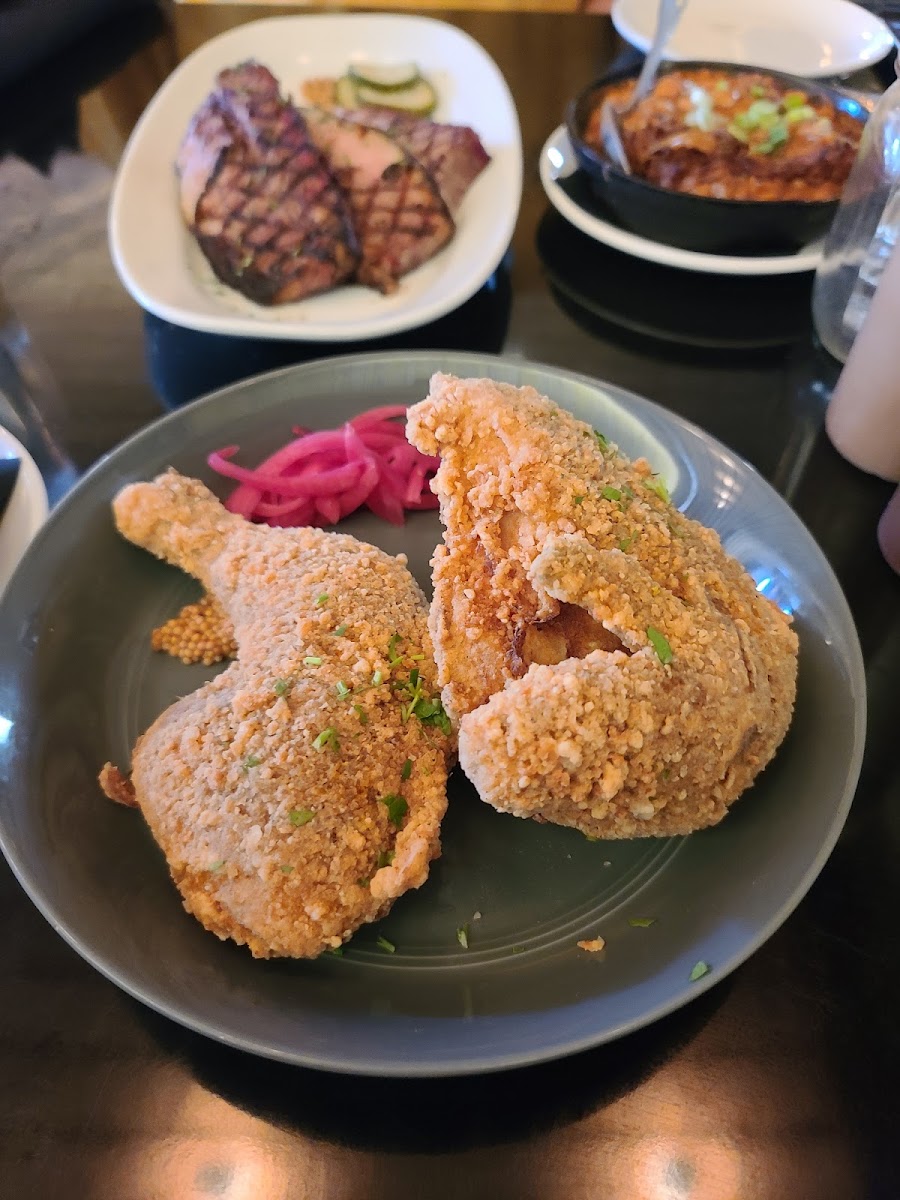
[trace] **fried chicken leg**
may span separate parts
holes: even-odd
[[[435,375],[427,399],[409,410],[408,437],[421,451],[442,456],[435,484],[446,534],[433,559],[435,591],[430,620],[444,704],[460,721],[460,763],[484,800],[500,810],[570,826],[603,838],[683,834],[717,823],[775,753],[789,726],[796,691],[797,639],[784,613],[757,592],[750,576],[723,550],[716,534],[676,512],[645,461],[631,462],[595,432],[531,388]]]
[[[433,695],[433,668],[426,600],[402,561],[351,537],[308,528],[286,530],[257,527],[227,512],[203,485],[170,471],[150,483],[127,485],[114,500],[115,524],[126,538],[197,577],[219,601],[234,625],[239,658],[211,682],[175,703],[137,740],[132,759],[133,796],[161,848],[188,911],[217,936],[247,945],[255,956],[311,957],[340,944],[362,924],[378,919],[405,890],[420,887],[440,849],[439,828],[445,809],[449,722]]]

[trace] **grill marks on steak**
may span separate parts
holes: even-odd
[[[339,114],[347,119],[382,131],[398,143],[405,152],[420,162],[433,178],[449,211],[455,214],[467,190],[490,161],[490,157],[477,134],[470,127],[439,123],[384,108],[366,107],[352,110],[341,110]]]
[[[217,87],[194,116],[176,161],[183,214],[219,279],[262,305],[287,303],[329,290],[352,277],[359,261],[358,244],[346,199],[310,137],[303,115],[280,97],[278,82],[265,67],[250,63],[219,73]]]
[[[313,109],[305,110],[310,133],[348,197],[361,252],[356,279],[387,293],[395,291],[398,279],[434,256],[452,237],[456,227],[434,179],[420,162],[405,151],[395,139],[379,130],[347,120],[325,110]]]

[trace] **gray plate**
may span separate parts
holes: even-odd
[[[824,864],[846,817],[860,768],[865,726],[864,670],[853,622],[835,576],[805,527],[762,478],[721,444],[644,399],[570,373],[473,354],[369,354],[302,365],[239,384],[157,421],[100,461],[52,515],[21,563],[0,607],[0,843],[20,882],[47,919],[85,958],[133,996],[193,1029],[259,1054],[312,1067],[380,1075],[440,1075],[494,1070],[556,1057],[608,1041],[670,1012],[725,976],[762,944],[797,905]],[[151,476],[170,465],[214,483],[204,461],[209,449],[236,441],[250,460],[287,438],[292,423],[328,427],[370,405],[421,399],[434,368],[532,384],[664,472],[678,506],[714,527],[767,593],[795,614],[801,645],[799,699],[791,732],[775,761],[720,827],[682,840],[591,843],[573,831],[516,820],[482,805],[459,771],[452,777],[442,856],[422,890],[403,897],[380,926],[361,930],[344,957],[308,962],[255,962],[244,949],[218,941],[185,914],[140,816],[103,800],[94,781],[106,758],[127,765],[134,737],[175,697],[196,687],[209,673],[148,652],[148,632],[197,591],[189,580],[117,537],[110,516],[110,498],[127,481]],[[406,550],[415,574],[427,586],[429,558],[440,533],[436,514],[415,514],[401,530],[365,514],[346,521],[344,528],[393,552]],[[577,950],[576,941],[600,934],[608,944],[601,955]],[[688,975],[700,959],[712,970],[693,984]],[[380,932],[398,947],[390,956],[374,944]],[[457,944],[456,929],[469,922],[470,948]],[[649,928],[631,927],[632,918],[656,918]]]

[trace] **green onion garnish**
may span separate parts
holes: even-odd
[[[344,699],[351,694],[351,690],[344,681],[339,681],[336,685],[336,691],[339,698]]]
[[[413,763],[411,759],[407,758],[404,763],[401,769],[401,780],[405,781],[409,779],[411,775],[413,767]]]
[[[379,936],[376,940],[376,944],[387,953],[393,954],[396,949],[395,945],[383,936]]]
[[[595,429],[593,431],[593,435],[597,442],[599,447],[603,453],[607,452],[610,446],[610,443],[607,437]]]
[[[635,533],[622,539],[618,542],[618,549],[623,552],[628,552],[636,540],[637,536]]]
[[[380,869],[392,865],[395,855],[394,851],[382,851],[378,856],[376,863],[377,868]]]
[[[622,500],[622,492],[617,488],[610,486],[606,486],[601,491],[601,496],[609,501],[618,502]]]
[[[666,503],[670,502],[670,496],[667,488],[662,479],[655,477],[653,479],[644,481],[644,486]]]
[[[628,922],[630,926],[638,928],[648,928],[655,922],[655,918],[631,918]]]
[[[334,727],[328,727],[318,734],[313,743],[313,747],[318,751],[323,750],[327,744],[335,751],[340,750],[340,744],[335,731]]]
[[[372,680],[372,685],[377,686],[381,684],[383,680],[383,676],[381,670],[377,670],[373,673]]]
[[[282,697],[287,693],[290,687],[290,682],[282,678],[278,678],[274,683],[273,690],[277,696]]]
[[[279,868],[283,874],[288,875],[292,873],[294,869],[293,865],[289,864],[284,864]]]
[[[326,593],[321,593],[317,598],[315,602],[315,607],[322,607],[329,599],[329,595]]]
[[[765,88],[759,85],[753,85],[750,89],[751,96],[758,98],[763,98],[766,94]]]
[[[219,872],[225,865],[226,860],[221,859],[215,861],[211,863],[208,869],[212,872]]]
[[[325,949],[324,953],[334,956],[339,957],[344,955],[344,949],[341,945],[337,947],[330,947]]]
[[[379,802],[384,804],[387,807],[389,820],[398,828],[401,826],[403,819],[408,811],[408,805],[406,800],[402,796],[395,794],[390,794],[380,798]]]
[[[403,640],[399,634],[394,633],[389,640],[388,647],[388,659],[391,666],[399,664],[402,660],[402,656],[396,654],[396,646]]]
[[[304,665],[311,666],[318,666],[322,664],[323,660],[320,656],[308,656],[303,659]]]
[[[573,503],[577,506],[582,504],[585,498],[584,495],[576,494],[573,498]]]
[[[704,961],[700,960],[695,964],[690,973],[689,979],[693,982],[698,980],[710,972],[710,966]]]
[[[289,814],[289,819],[292,826],[300,827],[312,821],[315,815],[314,811],[309,809],[292,809]]]
[[[365,711],[361,705],[357,703],[352,706],[353,710],[357,714],[360,724],[365,725],[368,723],[368,717]]]
[[[664,665],[670,662],[674,656],[669,643],[663,634],[652,626],[649,626],[646,631],[647,636],[653,647],[661,663]]]
[[[346,623],[342,623],[333,631],[333,635],[339,637],[344,636],[346,632],[348,627]]]
[[[249,754],[245,759],[242,764],[243,771],[248,772],[250,769],[259,765],[261,760],[253,754]]]
[[[462,948],[467,949],[469,948],[468,937],[468,924],[465,924],[457,929],[456,933],[457,939]]]
[[[786,110],[795,110],[807,105],[807,96],[801,91],[792,91],[786,93],[782,99],[782,107]]]

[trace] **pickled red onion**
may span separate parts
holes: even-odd
[[[297,436],[251,469],[232,461],[240,447],[228,445],[210,454],[207,462],[214,471],[238,484],[225,503],[225,508],[252,521],[278,526],[334,525],[363,505],[393,524],[403,525],[406,510],[424,510],[439,506],[428,485],[439,464],[439,459],[422,454],[406,441],[404,431],[405,405],[388,405],[362,412],[338,429],[312,432],[292,427]]]

